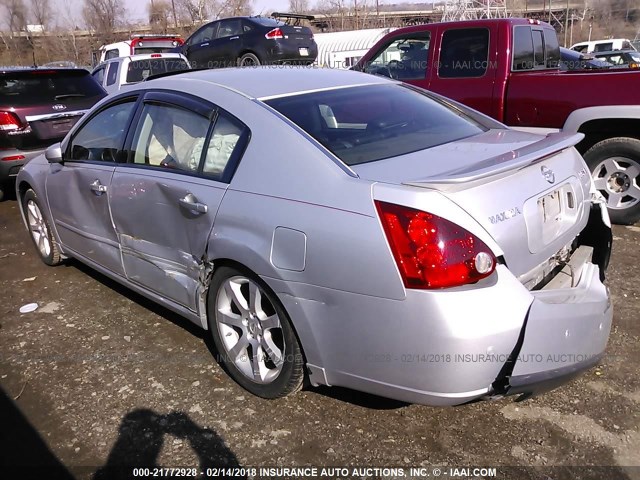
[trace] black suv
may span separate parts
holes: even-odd
[[[314,19],[309,16],[273,13],[273,17],[233,17],[212,22],[203,26],[188,38],[185,44],[173,50],[186,55],[193,69],[289,63],[294,64],[312,64],[316,59],[318,52],[312,31],[307,27],[298,24],[301,19]],[[277,17],[295,21],[292,24],[279,20]]]
[[[0,70],[0,201],[9,187],[13,188],[12,182],[23,164],[41,153],[50,145],[62,140],[67,133],[82,115],[98,101],[106,96],[106,92],[91,76],[87,70],[78,68],[56,68],[52,69],[25,68],[21,69]]]

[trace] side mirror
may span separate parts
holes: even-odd
[[[62,155],[61,145],[59,142],[48,147],[45,152],[45,157],[49,163],[62,163],[63,160]]]

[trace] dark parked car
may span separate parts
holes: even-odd
[[[203,26],[188,38],[185,44],[173,50],[186,55],[193,69],[289,63],[294,64],[312,64],[318,55],[317,46],[310,28],[295,23],[290,24],[274,17],[233,17],[212,22]],[[307,16],[288,14],[274,14],[284,18],[298,20],[312,18]]]
[[[91,76],[87,70],[78,68],[50,69],[24,68],[25,69],[0,70],[0,200],[4,196],[4,192],[13,188],[11,184],[23,164],[41,153],[50,145],[60,141],[83,114],[99,100],[106,96],[106,92]]]
[[[591,54],[586,54],[566,48],[560,47],[560,68],[563,70],[582,70],[605,69],[609,69],[612,65],[606,61],[596,58]]]
[[[617,51],[599,52],[595,54],[596,58],[611,63],[614,68],[623,68],[640,69],[640,52],[633,50],[615,50]]]

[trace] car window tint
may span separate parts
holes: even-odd
[[[486,129],[457,110],[405,86],[393,84],[345,88],[273,99],[265,102],[287,117],[348,165],[353,165],[402,155],[450,142],[481,133]]]
[[[111,49],[113,50],[108,50],[105,55],[105,60],[109,60],[110,59],[119,57],[119,51],[116,49]]]
[[[439,77],[444,78],[465,78],[480,77],[485,74],[488,66],[489,34],[489,30],[484,28],[467,28],[465,29],[452,29],[445,32],[442,38],[440,64],[438,72]]]
[[[214,36],[214,31],[218,24],[212,23],[213,24],[206,25],[193,35],[189,41],[189,45],[196,45],[205,42],[210,41]]]
[[[126,83],[135,83],[143,81],[150,76],[175,71],[181,71],[189,69],[189,66],[185,60],[181,58],[160,58],[145,60],[138,60],[130,62],[127,69]]]
[[[240,35],[242,32],[241,23],[241,19],[231,19],[227,20],[222,20],[219,24],[219,26],[217,34],[217,38],[222,38],[236,35]]]
[[[126,102],[117,104],[104,109],[85,123],[73,137],[69,151],[71,160],[84,160],[114,162],[118,151],[122,148],[126,128],[135,104],[134,99]]]
[[[102,67],[92,73],[92,77],[101,85],[103,84],[105,67]]]
[[[430,32],[422,32],[395,39],[372,58],[365,69],[367,73],[379,74],[402,80],[417,79],[422,79],[426,77],[428,65],[428,56],[430,36]],[[344,68],[350,65],[346,64],[338,67]]]
[[[544,30],[544,39],[546,59],[546,68],[558,68],[560,60],[560,49],[556,31],[548,28]]]
[[[198,172],[204,144],[210,124],[208,119],[193,112],[177,107],[167,105],[147,104],[144,108],[138,124],[133,143],[133,163],[185,171]]]
[[[534,60],[534,53],[532,36],[530,27],[526,26],[516,26],[514,29],[513,56],[513,70],[527,70],[533,68]]]
[[[534,51],[534,66],[537,67],[544,66],[545,64],[544,54],[543,33],[541,30],[532,30],[533,41]]]
[[[113,61],[115,62],[110,63],[108,68],[107,77],[107,85],[112,85],[116,83],[118,70],[119,63],[117,61]]]
[[[225,169],[234,152],[238,146],[240,138],[243,132],[243,126],[222,112],[216,121],[207,150],[203,166],[203,172],[211,175],[222,176]]]

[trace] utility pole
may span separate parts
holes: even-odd
[[[174,28],[176,29],[178,28],[176,11],[175,2],[175,0],[171,0],[172,10],[174,22]]]
[[[567,48],[567,39],[569,15],[569,0],[567,0],[565,16],[564,36],[564,47]]]

